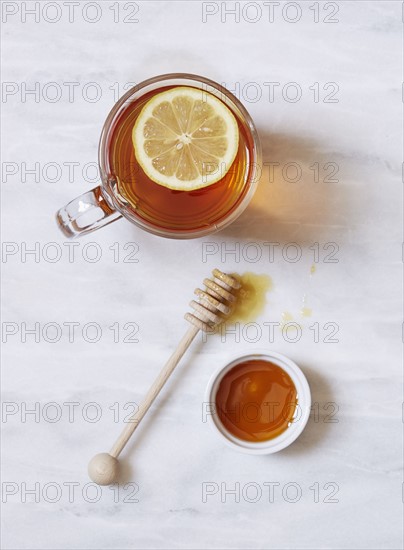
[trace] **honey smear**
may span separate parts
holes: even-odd
[[[236,300],[234,308],[226,320],[226,324],[229,323],[243,322],[245,323],[253,321],[264,312],[266,303],[266,293],[272,289],[272,279],[266,274],[256,274],[252,272],[247,272],[241,275],[232,273],[232,276],[238,280],[241,285],[240,289],[235,291]]]

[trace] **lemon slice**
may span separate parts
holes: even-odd
[[[230,168],[237,154],[239,137],[237,122],[233,114],[225,104],[213,95],[199,89],[188,87],[176,87],[156,95],[148,101],[141,111],[132,131],[132,140],[137,160],[148,177],[156,183],[167,188],[184,191],[191,191],[209,186],[223,178]]]

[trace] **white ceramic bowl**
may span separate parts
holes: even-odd
[[[234,357],[223,367],[219,368],[213,375],[208,384],[205,396],[205,403],[209,404],[209,410],[213,413],[207,415],[208,420],[225,443],[234,449],[248,454],[269,454],[277,452],[285,448],[295,441],[302,432],[307,423],[310,414],[311,402],[311,392],[306,377],[298,366],[290,359],[280,354],[274,352],[259,351],[255,353]],[[243,440],[234,436],[223,426],[217,413],[215,413],[216,394],[221,381],[225,374],[234,367],[244,361],[257,359],[269,361],[282,368],[291,378],[297,390],[298,402],[296,409],[296,415],[292,424],[281,435],[269,440],[255,443]]]

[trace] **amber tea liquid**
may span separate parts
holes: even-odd
[[[116,119],[112,128],[109,146],[109,164],[111,172],[109,176],[117,182],[117,191],[134,215],[158,229],[165,229],[180,233],[184,233],[204,229],[214,230],[216,225],[229,216],[238,206],[248,191],[252,173],[254,168],[251,163],[253,147],[253,141],[248,129],[235,111],[232,111],[238,123],[239,133],[239,148],[235,159],[230,169],[221,180],[210,186],[194,191],[180,191],[168,189],[152,181],[144,172],[136,160],[132,140],[132,129],[145,103],[155,95],[172,87],[166,86],[157,89],[128,104]]]
[[[258,442],[270,440],[282,434],[292,424],[296,409],[298,398],[296,388],[290,376],[279,366],[267,361],[258,359],[241,362],[229,370],[222,379],[218,388],[215,399],[216,410],[221,422],[230,433],[240,439],[251,442]]]

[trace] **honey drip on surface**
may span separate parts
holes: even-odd
[[[240,363],[227,372],[221,381],[215,397],[217,414],[225,428],[233,435],[245,441],[258,442],[275,438],[284,432],[292,423],[296,410],[298,399],[296,388],[290,376],[280,367],[270,362],[259,359],[253,359]]]
[[[259,275],[251,272],[247,272],[242,275],[236,274],[230,274],[240,282],[241,288],[233,292],[237,299],[234,308],[230,314],[226,319],[226,323],[245,322],[251,322],[264,312],[266,301],[266,294],[272,287],[272,280],[268,275],[264,274]]]
[[[281,328],[283,328],[288,322],[293,321],[293,316],[290,312],[286,311],[285,310],[282,314],[281,319]]]

